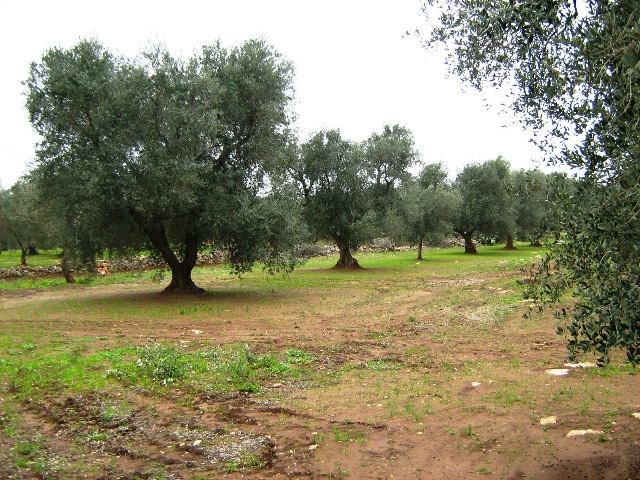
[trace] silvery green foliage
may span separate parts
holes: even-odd
[[[287,137],[292,80],[292,66],[262,40],[250,40],[230,50],[217,43],[206,47],[186,61],[174,57],[161,46],[132,59],[117,56],[93,40],[84,40],[69,49],[51,48],[38,63],[33,63],[27,85],[27,105],[33,127],[41,136],[33,177],[43,197],[62,220],[66,249],[89,263],[106,249],[133,249],[151,246],[164,258],[173,275],[168,290],[201,291],[190,278],[200,246],[211,240],[232,251],[232,260],[237,270],[247,270],[258,258],[258,253],[276,246],[278,230],[268,228],[276,223],[258,217],[252,209],[266,192],[264,179],[270,170],[278,167],[279,152]],[[278,253],[269,252],[268,263],[277,270],[283,245],[277,245]],[[250,212],[252,222],[264,222],[258,229],[246,221]],[[253,235],[270,235],[269,243]],[[239,228],[233,221],[237,217],[245,229]],[[234,236],[225,227],[235,225]]]

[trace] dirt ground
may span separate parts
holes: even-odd
[[[503,479],[640,479],[640,420],[631,415],[640,411],[640,375],[631,375],[622,366],[604,376],[589,368],[569,368],[566,376],[553,376],[546,370],[565,367],[567,352],[550,315],[523,320],[524,305],[521,300],[502,301],[515,290],[516,272],[504,272],[449,279],[414,275],[402,279],[366,270],[324,288],[258,289],[234,279],[198,282],[211,293],[192,301],[158,294],[158,285],[121,285],[0,294],[0,328],[5,331],[17,328],[43,338],[53,331],[69,338],[87,336],[103,338],[99,348],[115,347],[124,343],[173,342],[190,351],[205,345],[242,342],[263,353],[297,348],[313,356],[313,368],[328,380],[320,386],[304,380],[266,383],[258,393],[196,394],[175,389],[161,397],[134,388],[69,396],[51,392],[35,400],[12,404],[4,383],[0,409],[16,411],[23,423],[10,435],[0,435],[0,451],[14,452],[1,457],[0,478],[192,479],[217,478],[275,479],[280,478],[426,479],[498,478]],[[47,455],[47,464],[37,471],[16,465],[16,438],[43,438],[39,455]],[[153,308],[159,304],[183,305],[187,300],[201,307],[186,314],[154,318]],[[124,317],[83,307],[90,304],[140,306],[140,313]],[[127,400],[128,410],[104,422],[105,406]],[[234,449],[252,453],[251,459],[234,464]],[[35,316],[43,304],[55,307],[47,320]],[[570,430],[591,429],[586,435],[568,436]],[[541,418],[555,416],[555,423],[541,426]]]

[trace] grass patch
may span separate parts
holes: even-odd
[[[60,259],[58,255],[61,253],[61,250],[42,250],[36,255],[27,255],[27,262],[28,266],[48,266],[60,264]],[[0,252],[0,268],[9,268],[16,267],[21,265],[21,252],[18,250],[11,250],[9,251],[4,251]]]
[[[0,357],[0,377],[7,383],[9,392],[18,400],[38,396],[44,392],[50,393],[55,392],[74,394],[91,391],[113,391],[123,386],[135,386],[155,391],[174,386],[200,391],[235,391],[257,393],[264,382],[275,380],[284,381],[296,379],[307,366],[312,363],[312,356],[300,350],[290,350],[280,355],[255,353],[247,345],[234,344],[190,352],[186,352],[176,345],[155,343],[138,347],[122,347],[84,355],[86,347],[84,340],[74,340],[61,346],[58,342],[31,347],[16,353],[12,350],[7,351],[7,356]],[[107,419],[116,414],[106,409],[104,414]]]

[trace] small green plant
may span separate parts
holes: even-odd
[[[309,363],[313,360],[313,356],[298,349],[288,350],[285,352],[286,358],[286,362],[290,364],[305,364]]]
[[[150,346],[146,345],[138,349],[139,358],[137,359],[136,364],[143,373],[165,386],[176,381],[181,379],[185,375],[186,367],[185,357],[173,347],[159,344],[154,344]]]
[[[30,441],[20,442],[15,446],[14,451],[17,455],[24,456],[31,456],[37,452],[41,448],[41,444],[40,440],[34,440]]]
[[[459,430],[462,437],[472,438],[476,438],[478,436],[477,434],[473,432],[473,427],[474,426],[470,425]]]
[[[555,401],[564,401],[576,394],[575,393],[572,388],[564,385],[562,385],[556,394],[553,394],[551,398]]]
[[[104,441],[108,439],[108,435],[105,433],[97,430],[92,432],[87,435],[87,440],[91,442],[99,442]]]
[[[367,368],[375,371],[398,370],[402,367],[400,364],[387,360],[381,359],[383,360],[375,360],[367,362]]]
[[[589,400],[586,399],[582,401],[580,408],[580,413],[585,416],[586,416],[589,414],[590,410],[590,404]]]
[[[131,412],[130,406],[125,402],[107,401],[100,404],[97,415],[98,419],[101,423],[110,423],[123,420],[129,416]]]
[[[347,470],[343,468],[342,468],[340,464],[336,464],[338,475],[340,475],[346,477],[350,476],[350,472]]]
[[[488,469],[488,468],[483,466],[483,467],[478,468],[477,472],[480,474],[488,475],[493,473],[492,470]]]
[[[621,368],[617,365],[609,363],[602,368],[593,369],[599,376],[603,378],[607,378],[613,376],[621,376]]]
[[[322,433],[320,433],[314,432],[314,433],[311,438],[311,444],[324,444],[326,441],[326,435]]]
[[[365,440],[365,436],[361,432],[351,429],[340,429],[336,427],[333,430],[334,440],[339,443],[350,442],[356,441],[361,444],[364,444]]]
[[[235,461],[230,461],[225,464],[225,470],[229,473],[234,473],[239,471],[240,467],[239,462]]]
[[[414,422],[419,422],[423,417],[423,415],[417,410],[416,406],[412,403],[407,403],[405,406],[406,413],[413,417]]]
[[[242,452],[239,457],[233,460],[229,461],[225,464],[225,470],[229,473],[234,473],[246,468],[260,468],[264,465],[264,461],[257,455],[253,453]]]
[[[253,453],[243,452],[240,456],[240,463],[243,468],[260,468],[264,465],[264,461],[257,455]]]
[[[512,387],[506,387],[496,391],[494,396],[496,404],[503,407],[512,407],[515,403],[524,401],[523,397]]]

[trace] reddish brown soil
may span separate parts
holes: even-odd
[[[12,434],[0,434],[0,451],[11,452],[0,459],[0,479],[47,478],[155,479],[246,478],[463,479],[467,478],[534,479],[640,479],[640,420],[630,415],[640,410],[640,375],[630,375],[622,366],[606,377],[581,368],[564,377],[553,377],[544,370],[561,367],[567,358],[563,339],[554,336],[554,323],[548,316],[525,322],[521,316],[525,306],[517,302],[500,302],[515,280],[510,274],[461,280],[377,277],[365,269],[355,278],[324,289],[259,289],[235,280],[200,282],[210,293],[197,299],[159,295],[157,285],[95,287],[58,291],[0,294],[0,330],[14,334],[17,330],[43,338],[55,332],[69,338],[87,336],[105,338],[89,345],[89,350],[153,340],[176,342],[188,350],[221,343],[242,342],[263,353],[297,349],[313,354],[313,367],[324,380],[321,387],[313,381],[272,381],[256,394],[206,395],[174,389],[162,397],[134,388],[72,395],[49,392],[32,401],[12,404],[10,392],[3,391],[0,408],[17,413],[22,421]],[[17,442],[40,435],[48,464],[40,472],[15,465]],[[259,457],[262,467],[230,468],[224,454],[242,443]],[[130,409],[109,423],[98,417],[103,405],[125,400]],[[139,312],[119,319],[106,305],[139,306]],[[592,428],[603,434],[567,438],[569,430]],[[557,415],[558,423],[544,428],[538,420],[548,415]],[[154,315],[154,308],[175,307],[175,315]],[[177,314],[184,305],[200,306],[195,313]],[[53,307],[45,320],[38,315],[45,304]],[[459,291],[465,291],[463,306],[455,302]],[[102,301],[106,311],[94,307]]]

